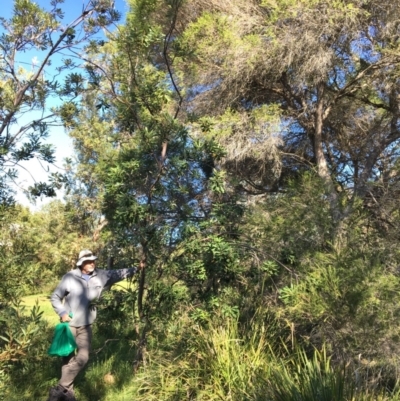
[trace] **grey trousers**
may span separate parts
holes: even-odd
[[[92,325],[86,325],[88,326],[72,327],[70,326],[71,331],[75,338],[77,346],[77,352],[72,354],[67,357],[63,358],[62,365],[62,372],[60,382],[59,380],[59,385],[69,390],[73,390],[73,383],[75,378],[87,363],[89,358],[89,352],[91,347],[92,335]]]

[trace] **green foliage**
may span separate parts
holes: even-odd
[[[24,375],[33,377],[33,374],[42,360],[48,346],[48,342],[46,334],[47,325],[42,319],[42,313],[37,303],[27,314],[24,307],[19,300],[10,304],[9,305],[0,307],[0,319],[2,327],[2,332],[0,338],[0,377],[2,378],[0,386],[0,399],[9,400],[14,399],[15,389],[19,387],[24,381]]]
[[[18,302],[20,296],[29,288],[29,284],[39,277],[36,277],[36,266],[34,265],[35,257],[32,253],[34,252],[32,245],[32,237],[27,241],[26,234],[29,236],[29,228],[21,223],[28,218],[29,212],[25,209],[19,208],[4,208],[1,214],[1,237],[0,256],[1,260],[0,279],[0,305],[3,307],[8,304]],[[23,271],[27,279],[22,284],[20,279],[21,271]]]
[[[11,362],[20,362],[27,358],[32,349],[35,345],[32,341],[36,336],[39,329],[39,325],[42,313],[39,310],[39,306],[35,305],[32,309],[30,314],[27,318],[24,313],[24,306],[21,305],[20,301],[17,301],[16,303],[4,308],[0,311],[1,315],[1,319],[4,329],[1,336],[0,351],[1,349],[0,358],[2,365],[2,369],[8,368]]]
[[[76,256],[82,248],[89,247],[93,248],[93,240],[89,237],[85,237],[80,234],[80,226],[73,221],[67,212],[68,208],[58,200],[46,206],[43,210],[32,213],[28,209],[18,206],[4,209],[0,221],[1,232],[0,239],[0,258],[1,262],[0,277],[0,306],[11,302],[15,302],[23,295],[42,292],[43,289],[54,288],[54,278],[64,274],[73,267],[76,261]],[[23,273],[23,279],[21,282],[21,273]]]
[[[113,288],[105,293],[100,300],[93,304],[98,310],[97,326],[100,333],[111,338],[116,336],[123,331],[127,335],[132,335],[134,330],[134,324],[137,324],[139,320],[137,314],[135,305],[137,301],[137,290],[133,287],[129,285],[126,289],[119,286],[115,289]]]
[[[126,289],[108,293],[96,306],[99,310],[94,357],[85,377],[77,380],[78,395],[83,399],[210,400],[345,400],[396,399],[397,395],[384,392],[396,388],[399,347],[398,199],[397,132],[397,45],[391,38],[397,28],[398,11],[390,5],[375,2],[277,1],[131,1],[126,24],[108,37],[107,43],[92,41],[86,49],[86,76],[73,72],[58,93],[72,96],[58,111],[74,139],[77,161],[68,165],[68,205],[53,205],[37,214],[20,211],[3,221],[1,254],[6,273],[1,273],[0,300],[4,309],[23,292],[44,284],[73,265],[79,247],[93,247],[117,267],[146,262],[145,268]],[[42,148],[35,136],[13,154],[28,159],[33,148],[50,158],[50,149]],[[11,271],[16,277],[21,265],[27,273],[22,285],[5,275]],[[79,30],[68,30],[64,44],[73,44]],[[6,81],[1,87],[8,102],[13,89]],[[18,239],[10,223],[20,224]],[[103,377],[115,377],[108,387]],[[63,68],[72,67],[73,61],[66,61]],[[96,23],[101,26],[101,12]]]
[[[321,348],[325,343],[333,357],[334,362],[348,363],[351,369],[359,369],[358,373],[365,381],[375,381],[380,368],[385,370],[385,382],[392,386],[395,379],[396,360],[398,331],[397,325],[398,307],[398,254],[391,251],[391,237],[382,237],[378,231],[371,227],[371,216],[364,212],[361,202],[357,210],[342,223],[340,236],[335,233],[329,211],[329,207],[319,180],[307,174],[300,180],[291,182],[286,193],[258,203],[246,213],[238,242],[248,247],[247,259],[252,265],[248,272],[244,286],[251,295],[242,297],[242,316],[248,313],[254,313],[254,305],[265,308],[274,314],[281,328],[279,332],[289,345],[294,340],[307,347],[311,345]],[[367,362],[360,367],[357,356],[361,353]]]

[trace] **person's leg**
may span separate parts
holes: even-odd
[[[89,358],[89,353],[91,345],[92,335],[92,325],[76,327],[70,327],[71,331],[74,335],[77,346],[77,353],[65,359],[62,368],[62,373],[59,385],[68,390],[72,391],[74,379],[87,363]]]

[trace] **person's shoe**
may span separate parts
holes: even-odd
[[[74,395],[74,392],[70,390],[67,390],[63,392],[63,398],[60,399],[63,401],[77,401]]]
[[[61,396],[60,401],[77,401],[75,397],[73,389],[69,390],[59,385],[58,387],[60,388],[62,396],[61,394]]]
[[[50,389],[48,401],[77,401],[74,395],[74,394],[73,390],[68,390],[61,386],[62,385],[58,385]]]
[[[60,401],[62,400],[63,394],[62,388],[58,385],[49,389],[49,396],[48,401]]]

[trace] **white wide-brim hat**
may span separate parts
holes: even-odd
[[[98,258],[94,255],[93,254],[91,250],[85,249],[86,250],[82,250],[79,254],[79,258],[76,264],[79,268],[81,266],[84,261],[93,261],[97,259]]]

